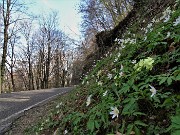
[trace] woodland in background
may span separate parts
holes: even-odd
[[[25,1],[15,0],[2,0],[0,3],[0,43],[1,65],[0,93],[5,92],[39,89],[68,86],[78,84],[82,75],[87,72],[86,65],[93,65],[92,61],[99,59],[102,54],[102,47],[97,47],[95,34],[101,31],[105,31],[107,32],[116,26],[127,14],[132,9],[133,1],[131,0],[82,0],[79,6],[79,11],[82,15],[83,21],[81,25],[83,38],[82,41],[76,41],[76,39],[72,39],[65,34],[59,27],[58,21],[58,13],[54,11],[41,15],[36,16],[28,12],[28,7],[25,3]],[[93,56],[97,56],[94,54],[98,54],[98,57],[90,59]]]

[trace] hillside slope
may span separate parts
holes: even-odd
[[[40,134],[49,134],[55,132],[55,134],[86,135],[109,135],[134,134],[138,135],[143,134],[149,135],[158,134],[172,134],[176,135],[180,134],[180,95],[179,91],[180,87],[180,10],[180,1],[176,1],[173,5],[167,5],[152,18],[148,19],[144,19],[145,13],[143,13],[142,18],[139,14],[139,20],[128,26],[127,30],[114,40],[115,51],[107,53],[103,59],[97,62],[93,69],[84,79],[81,85],[60,103],[48,118],[41,122],[33,128],[30,128],[27,133],[32,134],[36,132]]]

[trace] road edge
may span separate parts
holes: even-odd
[[[35,107],[40,106],[41,106],[54,99],[59,96],[67,93],[73,90],[74,87],[65,87],[65,89],[69,89],[64,91],[63,91],[55,95],[41,101],[22,110],[0,121],[0,123],[4,124],[3,123],[3,122],[5,123],[3,127],[2,126],[2,130],[0,127],[0,135],[4,135],[11,127],[14,121],[16,121],[19,117],[23,116],[24,112],[29,110]]]

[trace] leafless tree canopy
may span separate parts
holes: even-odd
[[[34,18],[33,15],[29,16],[26,12],[27,6],[23,1],[17,0],[2,0],[0,3],[0,24],[1,29],[0,33],[1,53],[1,88],[0,92],[5,92],[25,90],[41,89],[54,87],[58,87],[70,85],[71,81],[72,71],[72,64],[74,57],[74,50],[69,46],[72,44],[71,39],[64,34],[58,27],[58,13],[53,11],[44,15],[39,15],[39,18]]]
[[[79,79],[82,74],[83,60],[89,55],[97,49],[95,34],[101,31],[108,31],[117,25],[119,21],[123,19],[131,9],[133,4],[132,0],[81,0],[79,11],[81,13],[83,21],[81,25],[81,29],[83,34],[83,40],[79,42],[74,39],[70,38],[59,28],[58,17],[58,13],[54,11],[48,13],[44,13],[44,15],[35,16],[27,12],[28,6],[23,0],[0,0],[0,52],[1,56],[0,85],[1,83],[0,92],[5,92],[25,90],[40,89],[55,87],[63,87],[79,83]]]

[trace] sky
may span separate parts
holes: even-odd
[[[27,0],[28,3],[33,3],[28,5],[29,7],[30,12],[32,12],[36,14],[39,14],[46,13],[46,14],[52,10],[58,11],[58,14],[60,29],[63,31],[72,38],[78,40],[81,34],[80,31],[80,26],[81,18],[79,13],[78,15],[78,6],[80,2],[80,0]]]

